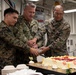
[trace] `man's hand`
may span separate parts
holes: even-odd
[[[30,40],[27,42],[28,46],[32,47],[33,48],[38,48],[38,45],[36,43],[37,39],[35,38],[31,40]]]
[[[39,53],[42,54],[43,54],[51,48],[47,47],[42,47],[39,49],[43,50]]]
[[[35,44],[31,47],[37,49],[39,47],[37,46],[39,45]]]
[[[38,56],[39,54],[38,50],[34,48],[30,48],[30,53],[34,55]]]

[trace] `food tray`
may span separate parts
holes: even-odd
[[[35,63],[33,64],[28,64],[26,65],[30,67],[29,68],[36,70],[38,72],[40,72],[44,74],[45,75],[68,75],[66,73],[58,72],[52,69],[48,66],[49,67],[44,66],[43,67],[41,63]],[[76,75],[76,72],[68,74],[69,75]]]

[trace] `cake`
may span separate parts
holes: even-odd
[[[56,57],[51,57],[43,58],[42,63],[43,66],[49,66],[53,68],[57,68],[55,69],[60,70],[58,69],[62,70],[71,69],[76,71],[76,57],[72,56],[58,56]]]

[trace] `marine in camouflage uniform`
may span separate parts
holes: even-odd
[[[69,23],[65,21],[63,17],[64,11],[63,6],[61,5],[56,5],[53,10],[53,20],[49,21],[45,23],[46,27],[47,36],[48,40],[47,42],[47,46],[42,48],[43,51],[40,53],[45,53],[45,56],[49,57],[48,56],[50,57],[51,56],[59,56],[68,55],[66,44],[68,38],[70,34],[70,27]]]
[[[66,42],[69,36],[70,32],[70,27],[69,23],[68,23],[63,19],[59,21],[57,21],[53,19],[51,22],[47,22],[46,25],[47,34],[48,38],[48,41],[47,46],[51,49],[49,50],[44,54],[47,56],[57,56],[68,55],[66,44]]]
[[[33,18],[31,22],[27,22],[24,17],[23,15],[19,17],[18,21],[14,27],[14,33],[17,38],[24,42],[26,41],[27,42],[32,39],[35,38],[39,39],[37,40],[38,44],[38,47],[43,46],[43,40],[42,42],[43,37],[42,37],[45,32],[45,30],[44,32],[45,28],[43,25],[42,28],[38,25],[38,22],[34,19]],[[25,62],[29,60],[29,57],[33,57],[33,61],[37,62],[35,61],[37,61],[36,56],[33,55],[29,53],[27,54],[22,51],[17,51],[16,56],[17,54],[16,59],[17,57],[17,63],[16,61],[17,64],[24,63],[25,63],[25,64],[29,62]],[[27,49],[26,52],[28,51]],[[21,57],[20,58],[20,56],[21,56]]]
[[[28,53],[29,53],[30,48],[27,46],[26,42],[23,42],[16,38],[13,33],[13,27],[9,26],[8,27],[4,21],[3,20],[0,24],[0,69],[1,69],[6,65],[12,65],[10,64],[15,65],[16,60],[15,59],[15,53],[17,50],[21,50],[22,52],[22,49],[25,54],[25,52]],[[25,50],[27,49],[27,52]]]
[[[45,27],[43,26],[39,26],[38,22],[36,22],[38,21],[34,19],[30,22],[27,22],[23,16],[20,16],[18,19],[18,21],[14,27],[15,27],[14,31],[16,36],[18,37],[16,38],[18,38],[24,42],[25,41],[27,41],[31,39],[36,38],[39,40],[40,40],[42,36],[45,32]],[[37,45],[39,46],[39,47],[43,45],[41,43]]]

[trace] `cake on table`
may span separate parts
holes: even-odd
[[[72,56],[59,56],[55,57],[51,57],[43,58],[42,63],[43,66],[49,66],[57,70],[61,71],[69,69],[71,69],[72,72],[76,72],[76,57]]]

